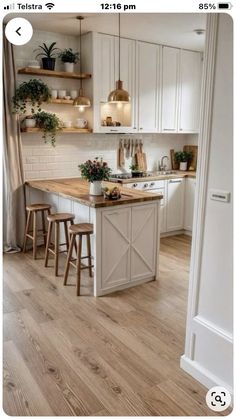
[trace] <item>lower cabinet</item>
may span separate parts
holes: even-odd
[[[194,211],[195,195],[196,183],[196,179],[194,178],[187,178],[185,184],[185,200],[184,221],[184,229],[188,231],[192,231],[193,219]]]
[[[166,225],[166,231],[169,232],[177,230],[183,229],[184,225],[184,194],[185,178],[178,178],[176,179],[171,179],[167,180],[167,202]]]
[[[103,211],[102,218],[102,248],[101,254],[103,255],[102,266],[102,288],[104,289],[134,281],[155,277],[156,273],[156,265],[157,261],[156,257],[157,235],[157,204],[149,204],[147,205],[139,205],[117,210],[114,208],[113,210]]]

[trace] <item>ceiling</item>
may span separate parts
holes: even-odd
[[[206,25],[206,14],[194,14],[180,13],[176,14],[148,13],[131,13],[127,14],[121,14],[121,35],[125,37],[146,41],[202,51],[204,49],[205,35],[198,35],[194,33],[194,29],[205,29]],[[45,31],[62,33],[69,35],[78,35],[79,31],[79,22],[74,18],[78,15],[73,13],[35,14],[17,14],[18,17],[26,17],[32,24],[33,28]],[[118,35],[118,18],[117,14],[88,13],[83,15],[85,18],[82,25],[82,32],[94,31]],[[12,15],[7,15],[7,20],[12,19]]]

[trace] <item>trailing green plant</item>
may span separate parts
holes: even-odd
[[[12,99],[13,105],[13,112],[17,113],[22,114],[26,113],[27,108],[27,104],[31,104],[31,113],[34,114],[35,112],[34,108],[36,107],[38,112],[40,112],[40,105],[44,102],[48,102],[51,97],[51,93],[49,87],[39,79],[32,79],[27,82],[22,82],[16,89],[15,94]]]
[[[42,129],[43,131],[43,138],[45,142],[51,141],[52,146],[55,146],[56,134],[59,130],[61,130],[63,126],[63,122],[58,118],[56,114],[43,111],[34,114],[34,118],[36,119],[36,125],[37,127]]]
[[[55,47],[56,43],[57,42],[54,42],[48,46],[44,43],[38,47],[38,48],[34,50],[34,52],[39,51],[35,58],[37,58],[40,56],[48,58],[55,58],[57,54],[60,49]]]
[[[85,179],[92,183],[95,181],[109,180],[112,171],[108,166],[107,162],[104,162],[102,158],[100,158],[100,160],[97,156],[93,161],[89,160],[88,160],[84,163],[78,166],[81,172],[81,176]]]
[[[192,154],[193,153],[184,151],[180,151],[175,153],[175,161],[179,163],[183,162],[187,162],[192,159]]]
[[[65,49],[59,53],[58,57],[60,58],[62,62],[67,63],[65,62],[72,63],[77,63],[79,59],[79,53],[77,52],[73,52],[73,51],[70,47],[69,49]]]

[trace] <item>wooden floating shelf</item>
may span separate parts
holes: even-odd
[[[62,130],[58,130],[57,132],[58,134],[63,133],[91,133],[92,131],[91,129],[85,128],[82,129],[78,128],[63,128]],[[34,128],[21,128],[21,132],[26,133],[35,133],[42,132],[44,131],[40,128],[36,128],[36,127]]]
[[[18,74],[33,75],[40,76],[55,77],[60,78],[79,79],[89,79],[91,78],[91,74],[83,73],[79,73],[71,72],[73,73],[59,71],[55,71],[29,67],[26,67],[18,69]]]
[[[52,104],[66,104],[73,105],[74,100],[72,99],[52,99],[47,103]]]

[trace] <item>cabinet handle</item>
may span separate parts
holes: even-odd
[[[138,129],[135,127],[133,127],[133,129]]]
[[[138,129],[143,130],[143,128],[141,127]]]
[[[164,128],[163,131],[176,131],[176,129],[172,129]]]
[[[118,132],[118,130],[114,129],[110,129],[110,132]]]
[[[180,183],[183,181],[181,180],[169,180],[169,183]]]

